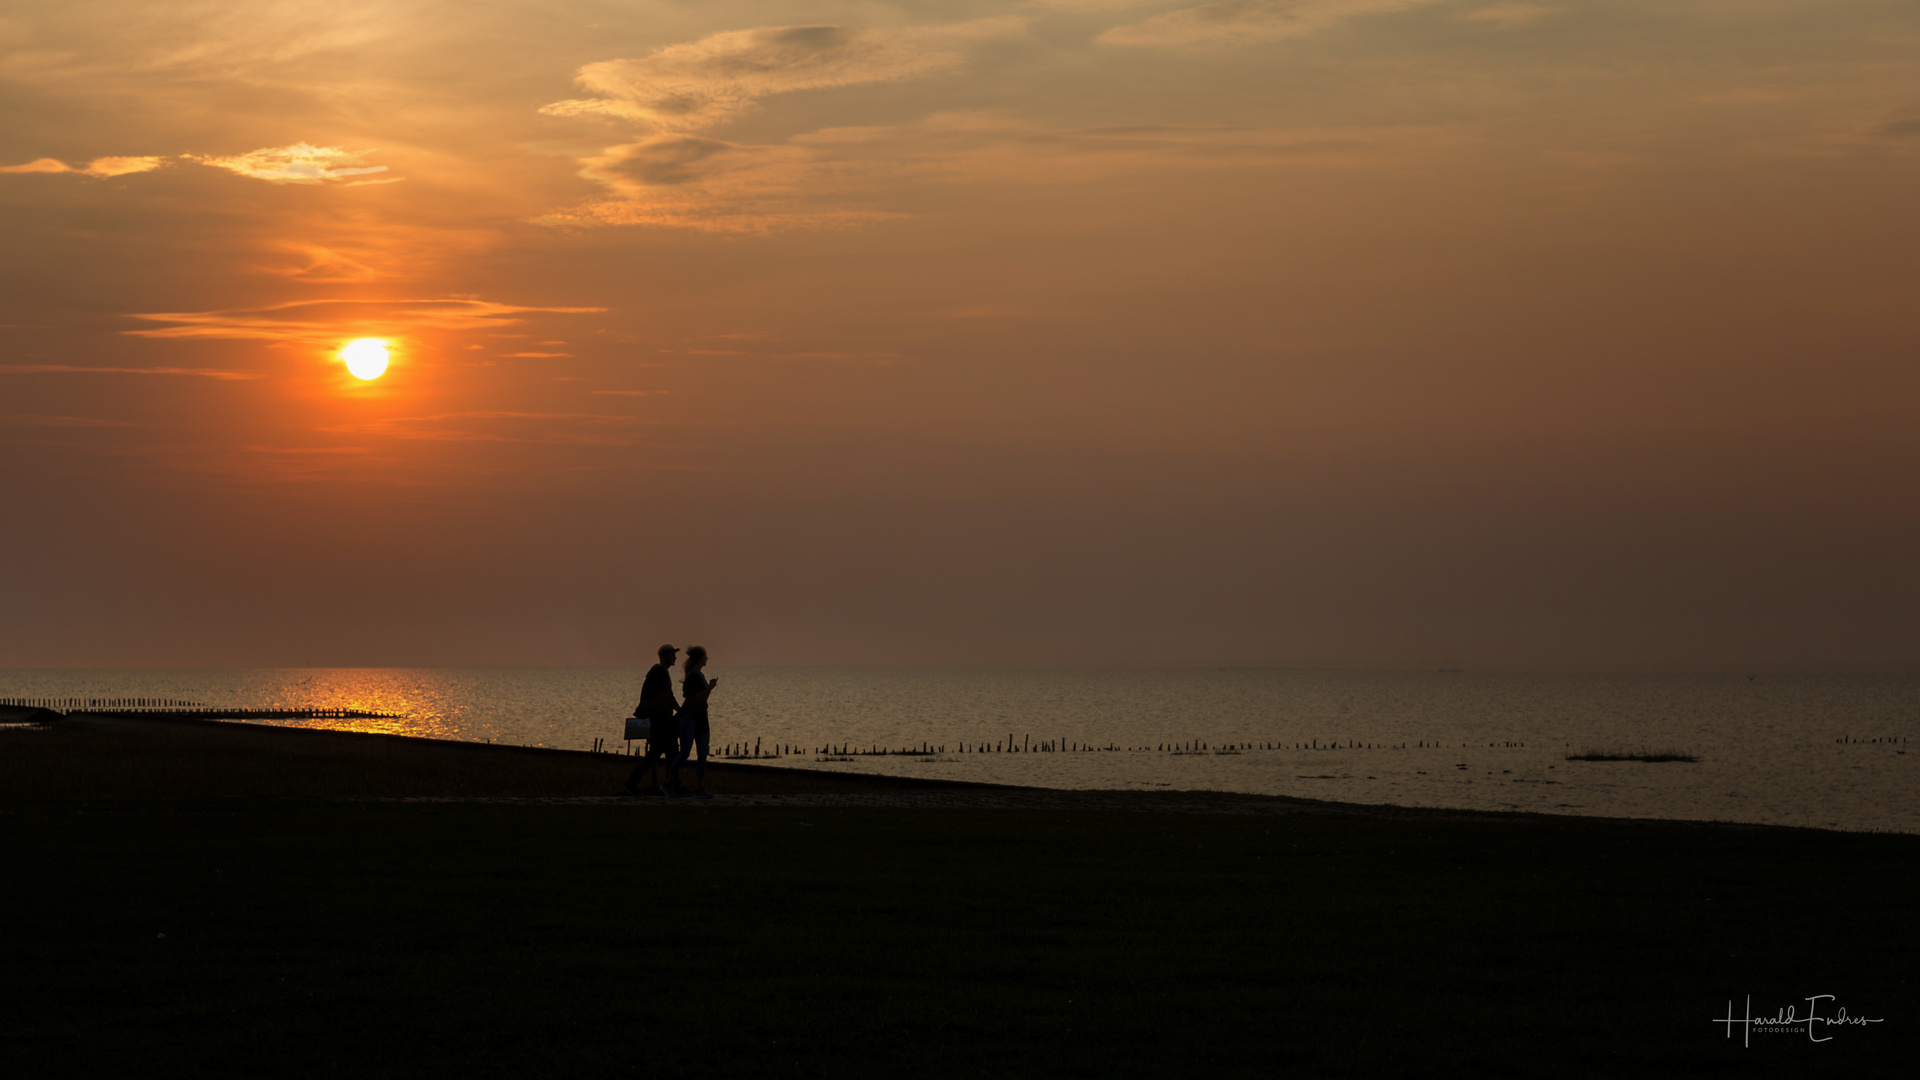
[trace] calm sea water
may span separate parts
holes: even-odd
[[[1920,675],[1758,675],[1466,673],[1245,670],[714,669],[721,682],[711,707],[716,750],[728,744],[804,747],[780,764],[1067,788],[1224,790],[1415,806],[1749,822],[1857,830],[1920,831],[1920,755],[1903,740],[1920,734]],[[581,749],[600,736],[619,746],[620,720],[634,707],[643,671],[625,669],[0,670],[0,697],[170,697],[222,706],[339,707],[404,714],[392,721],[315,721],[309,725]],[[1674,750],[1699,756],[1699,763],[1569,762],[1567,753],[1596,749]],[[819,747],[924,746],[934,753],[820,762]],[[1007,743],[1062,747],[1050,752],[1006,752]]]

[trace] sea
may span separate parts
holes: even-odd
[[[716,668],[711,710],[715,756],[805,768],[1076,789],[1211,790],[1402,806],[1747,823],[1856,831],[1920,832],[1920,756],[1908,742],[1920,729],[1920,674],[1622,673],[1224,669]],[[167,699],[218,708],[337,709],[394,714],[384,719],[238,721],[387,732],[447,739],[626,753],[622,724],[637,702],[643,669],[393,669],[0,670],[0,698]],[[1574,760],[1595,755],[1673,756],[1687,760]]]

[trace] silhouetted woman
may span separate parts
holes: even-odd
[[[679,783],[679,768],[687,761],[690,752],[697,746],[698,755],[696,767],[697,789],[689,794],[700,798],[712,798],[711,793],[705,788],[704,777],[710,742],[710,729],[708,715],[708,698],[718,680],[707,680],[703,673],[707,660],[705,647],[696,645],[689,648],[683,663],[685,671],[682,688],[682,702],[678,716],[680,743],[679,752],[669,773],[670,793],[684,798],[688,793]]]

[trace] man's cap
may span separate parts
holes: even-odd
[[[663,644],[657,651],[657,655],[668,655],[679,651],[676,647],[670,644]]]

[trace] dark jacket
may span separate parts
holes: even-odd
[[[664,664],[656,664],[648,671],[643,683],[640,702],[633,715],[661,721],[671,719],[679,706],[674,697],[670,669]]]

